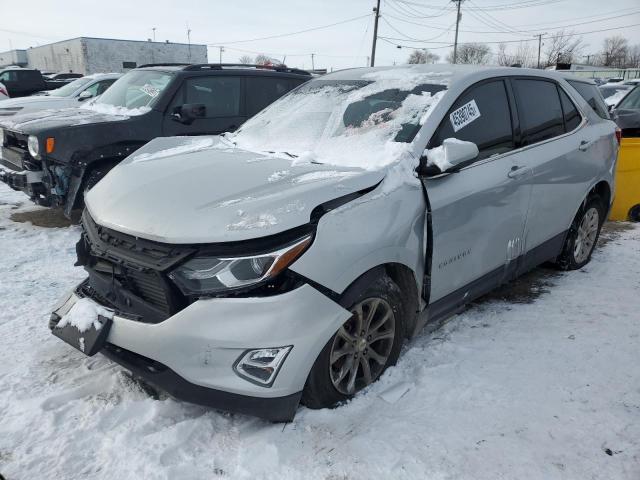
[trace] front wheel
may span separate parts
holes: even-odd
[[[581,268],[589,262],[598,240],[601,228],[604,221],[605,210],[602,202],[599,196],[595,195],[589,197],[585,205],[580,209],[573,222],[566,237],[562,252],[556,262],[559,268],[563,270],[573,270]]]
[[[302,402],[310,408],[324,408],[333,406],[352,397],[358,392],[377,380],[387,367],[395,364],[398,358],[404,337],[404,329],[402,296],[399,287],[389,278],[385,276],[377,280],[362,293],[350,308],[352,315],[338,330],[325,346],[313,366],[303,392]]]

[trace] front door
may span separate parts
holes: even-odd
[[[163,121],[163,136],[190,135],[203,135],[218,134],[236,129],[245,121],[244,107],[243,78],[225,75],[215,76],[197,76],[186,78],[176,94],[166,112]],[[205,107],[204,117],[195,119],[189,123],[177,120],[173,114],[184,104],[201,105]]]
[[[431,211],[432,239],[431,288],[430,303],[438,302],[445,309],[461,305],[487,291],[508,278],[515,269],[523,248],[523,236],[530,199],[531,187],[527,177],[531,174],[531,169],[521,167],[517,154],[511,152],[515,149],[514,124],[517,118],[510,107],[507,85],[503,79],[492,79],[472,86],[454,104],[429,143],[429,148],[437,147],[446,138],[475,142],[481,154],[475,161],[456,173],[424,179]],[[474,106],[475,115],[461,124],[455,112],[470,104]]]

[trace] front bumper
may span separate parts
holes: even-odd
[[[31,196],[35,194],[37,189],[36,187],[42,184],[42,177],[43,175],[42,171],[18,171],[7,169],[0,163],[0,180],[14,190],[19,190],[24,192]]]
[[[129,318],[124,313],[115,315],[102,353],[153,384],[180,399],[225,410],[248,414],[279,421],[290,420],[294,415],[309,372],[321,350],[337,330],[351,316],[349,312],[312,287],[306,284],[292,291],[268,297],[250,298],[222,298],[198,300],[178,313],[160,323],[150,324]],[[233,369],[235,361],[248,349],[280,347],[286,345],[294,345],[272,385],[267,388],[250,382],[237,375]],[[65,298],[54,314],[62,318],[82,295],[76,290]]]

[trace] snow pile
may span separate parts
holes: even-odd
[[[329,480],[350,479],[490,480],[501,479],[538,480],[595,479],[636,480],[640,479],[640,369],[638,358],[640,296],[640,226],[629,227],[595,252],[592,262],[580,271],[559,273],[540,268],[513,286],[479,302],[434,332],[425,331],[405,347],[397,364],[352,401],[333,410],[310,410],[302,406],[293,422],[283,426],[240,415],[232,415],[174,400],[140,381],[101,355],[89,358],[50,334],[47,325],[52,305],[87,275],[83,269],[73,266],[79,227],[46,229],[9,221],[10,213],[34,208],[26,196],[0,184],[0,347],[0,473],[7,479],[140,479]],[[512,296],[526,290],[526,303]]]
[[[272,183],[280,180],[290,175],[290,170],[280,170],[282,171],[277,171],[272,174],[268,177],[268,182]]]
[[[191,137],[186,136],[184,137],[173,137],[177,145],[173,147],[158,151],[134,154],[126,163],[132,163],[143,162],[176,156],[210,149],[219,143],[218,138],[213,136]]]
[[[88,298],[81,298],[74,304],[66,315],[64,315],[57,325],[57,328],[62,328],[68,325],[74,326],[82,333],[87,331],[93,326],[96,330],[100,330],[102,326],[98,319],[98,315],[109,319],[113,318],[114,312],[103,307]]]
[[[103,114],[124,117],[129,117],[142,115],[147,113],[152,110],[149,106],[144,106],[132,109],[120,106],[97,102],[92,102],[83,105],[79,108],[92,111]]]

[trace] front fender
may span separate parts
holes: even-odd
[[[426,206],[422,190],[419,185],[404,185],[390,192],[384,192],[384,182],[373,191],[324,215],[319,221],[314,242],[307,252],[299,259],[291,265],[290,269],[336,293],[342,294],[346,288],[364,273],[378,266],[388,264],[402,264],[409,268],[414,274],[417,284],[417,291],[420,292],[424,269],[424,217]]]

